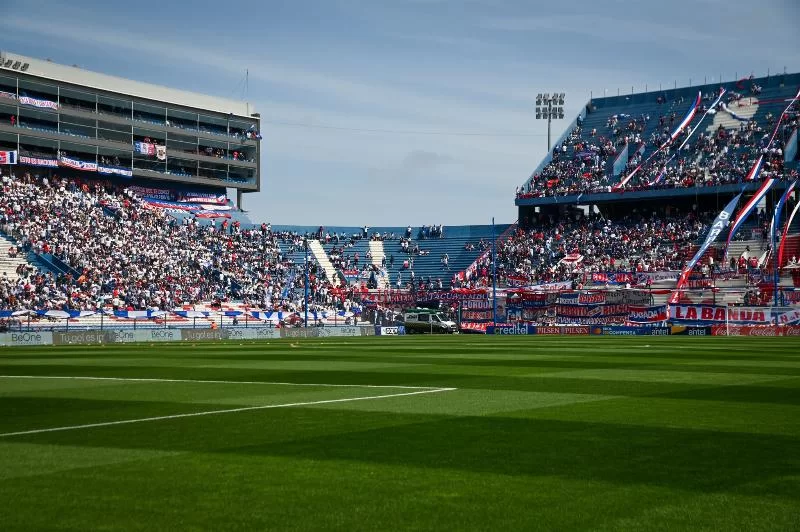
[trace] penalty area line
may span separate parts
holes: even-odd
[[[319,405],[391,398],[452,391],[457,388],[433,388],[408,392],[371,396],[301,402],[245,407],[179,414],[105,422],[30,430],[5,433],[0,433],[0,438],[45,433],[67,431],[121,425],[156,421],[216,415],[272,409]]]

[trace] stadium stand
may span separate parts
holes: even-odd
[[[767,154],[764,148],[769,133],[786,106],[786,101],[795,95],[800,75],[766,78],[722,85],[728,89],[717,109],[712,110],[701,125],[703,114],[716,99],[720,86],[704,86],[593,100],[530,178],[516,190],[517,199],[524,199],[610,192],[615,184],[666,141],[700,91],[703,100],[694,119],[663,156],[658,156],[629,183],[626,190],[641,190],[694,187],[709,187],[741,182],[753,161],[762,153],[769,158],[761,179],[783,171],[783,144],[798,127],[798,105],[788,111],[776,144]],[[687,136],[690,129],[699,126],[694,136],[678,153],[677,148]],[[618,156],[623,158],[620,172],[614,172],[614,161]],[[657,184],[652,184],[664,169],[664,162],[674,156]],[[796,167],[790,164],[790,174],[796,177]]]
[[[61,274],[37,272],[28,264],[24,275],[5,275],[0,306],[4,308],[66,308],[89,310],[106,305],[115,309],[171,309],[177,306],[235,299],[262,308],[297,310],[302,304],[302,279],[294,277],[294,286],[287,286],[288,274],[297,264],[297,246],[302,247],[302,237],[288,232],[273,233],[264,226],[246,229],[236,222],[210,220],[210,224],[202,224],[185,217],[180,221],[160,209],[150,206],[128,189],[116,187],[105,181],[76,181],[59,178],[52,181],[25,173],[18,177],[3,175],[3,193],[0,197],[0,230],[18,242],[18,249],[49,257],[67,267]],[[311,294],[315,304],[333,306],[340,303],[324,273],[314,265],[311,277]]]

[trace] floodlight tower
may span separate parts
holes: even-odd
[[[553,93],[552,96],[548,93],[539,93],[536,97],[536,119],[546,119],[548,124],[547,137],[548,154],[551,149],[551,123],[552,119],[564,119],[564,109],[565,93],[560,93]]]

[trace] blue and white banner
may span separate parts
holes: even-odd
[[[8,98],[10,99],[17,100],[17,95],[14,93],[9,92],[5,91],[0,91],[0,97]]]
[[[739,121],[744,122],[749,122],[750,118],[743,117],[738,115],[733,111],[723,102],[720,107],[733,118]]]
[[[784,162],[794,161],[797,156],[798,150],[798,129],[796,128],[790,137],[786,144],[784,151]]]
[[[797,180],[795,180],[787,187],[777,204],[772,218],[769,232],[770,236],[770,242],[773,246],[776,242],[776,237],[777,227],[780,222],[780,219],[783,207],[789,197],[793,192],[797,184]],[[777,257],[776,253],[773,257]],[[774,248],[773,253],[776,251]]]
[[[738,230],[744,222],[755,209],[760,201],[764,198],[771,187],[775,184],[776,180],[774,178],[770,178],[765,181],[750,200],[745,205],[739,213],[732,224],[727,239],[725,247],[725,263],[728,259],[728,251],[730,243]]]
[[[17,151],[0,151],[0,165],[17,165]]]
[[[35,107],[40,108],[47,108],[56,110],[59,108],[59,104],[57,102],[41,99],[33,98],[25,96],[21,96],[17,99],[21,104]]]
[[[616,176],[620,175],[623,171],[628,163],[629,159],[629,144],[626,142],[625,146],[614,161],[613,166],[613,175]]]
[[[125,177],[132,177],[132,171],[131,169],[119,167],[102,165],[98,165],[97,168],[98,173],[111,175],[115,175]]]
[[[66,311],[62,310],[38,310],[34,312],[40,316],[59,319],[70,319],[89,316],[96,314],[96,311],[86,311],[70,310]]]
[[[794,309],[779,309],[775,308],[773,312],[776,324],[781,325],[793,325],[800,324],[800,308]]]
[[[795,216],[800,208],[800,201],[797,201],[794,208],[788,218],[785,224],[778,249],[778,258],[777,263],[778,267],[782,267],[786,240],[793,220]]]
[[[159,318],[165,316],[167,312],[160,310],[141,310],[137,311],[117,310],[113,311],[113,315],[118,318],[131,319],[146,319]]]
[[[19,164],[31,166],[50,167],[57,167],[59,166],[57,158],[28,157],[30,156],[19,156]]]
[[[657,323],[665,321],[668,319],[667,305],[643,306],[632,306],[629,307],[629,312],[628,321],[632,323]]]
[[[62,166],[84,171],[97,171],[97,164],[93,162],[87,162],[72,158],[63,156],[59,158],[59,165]]]
[[[184,310],[182,311],[174,311],[173,314],[186,318],[208,318],[212,313],[208,311]]]
[[[740,199],[742,193],[740,193],[732,199],[717,216],[711,225],[709,230],[703,243],[690,261],[689,260],[678,278],[676,288],[681,289],[686,284],[689,275],[700,259],[709,247],[719,236],[727,226],[732,215]],[[679,297],[679,292],[676,291],[669,302],[676,303]]]

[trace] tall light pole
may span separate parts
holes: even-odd
[[[550,93],[541,93],[537,94],[536,101],[535,115],[536,119],[546,119],[548,124],[547,137],[548,154],[551,149],[551,123],[552,119],[564,119],[564,109],[565,93],[553,93],[551,96]]]
[[[496,243],[495,220],[492,216],[492,237],[491,260],[492,290],[493,312],[493,325],[497,327],[497,296],[496,291],[497,287],[496,268]]]
[[[305,305],[304,326],[306,329],[308,326],[308,317],[309,295],[309,271],[308,240],[304,239],[303,243],[304,243],[305,252],[304,277],[304,301]]]

